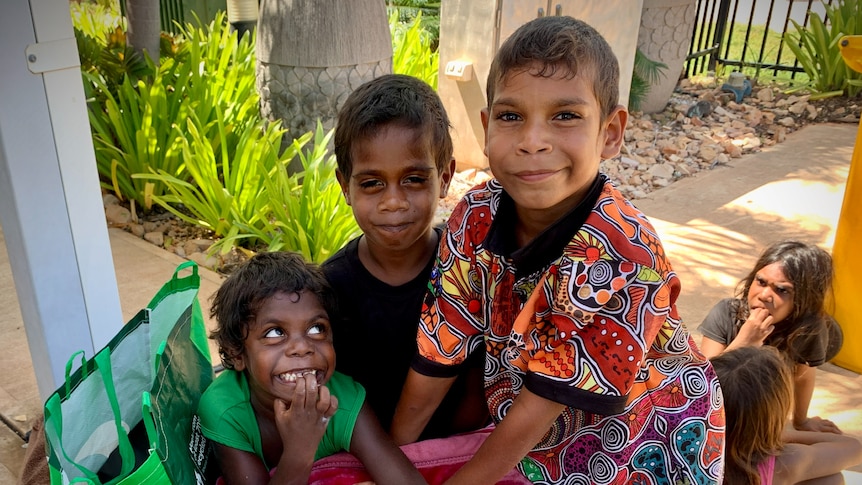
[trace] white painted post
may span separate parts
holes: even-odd
[[[93,147],[86,110],[79,60],[71,23],[68,3],[54,0],[8,0],[0,17],[0,199],[0,217],[41,398],[45,399],[63,382],[65,364],[74,351],[85,350],[88,356],[105,345],[123,324],[114,269],[101,199]]]

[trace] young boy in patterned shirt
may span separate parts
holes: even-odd
[[[419,354],[412,364],[393,420],[392,433],[399,444],[415,440],[460,367],[475,351],[486,350],[484,393],[496,427],[479,451],[448,483],[492,483],[515,465],[535,483],[719,483],[723,467],[724,433],[723,409],[715,373],[682,324],[675,305],[681,287],[652,225],[599,171],[600,160],[618,155],[629,114],[618,103],[619,66],[608,44],[591,26],[570,17],[553,16],[536,19],[522,26],[501,46],[491,66],[487,83],[487,107],[481,115],[485,133],[485,150],[494,179],[468,192],[451,215],[440,245],[418,334]]]

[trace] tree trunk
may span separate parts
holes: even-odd
[[[125,0],[125,6],[127,21],[127,44],[131,46],[139,53],[143,55],[145,51],[155,64],[159,64],[159,49],[161,29],[160,24],[160,0]]]
[[[315,128],[318,118],[327,130],[333,127],[339,109],[350,92],[362,83],[392,71],[392,44],[384,1],[376,0],[261,0],[257,31],[257,85],[261,98],[261,114],[269,120],[281,119],[289,132],[287,138],[291,139]]]

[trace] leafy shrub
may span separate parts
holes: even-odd
[[[325,134],[319,125],[316,132],[303,134],[279,154],[283,132],[279,123],[271,123],[260,118],[254,71],[254,35],[237,39],[221,14],[207,26],[186,25],[178,38],[167,45],[171,55],[166,56],[164,42],[162,64],[157,67],[147,59],[134,60],[125,48],[125,36],[117,25],[111,32],[91,36],[79,28],[76,32],[82,56],[82,68],[98,168],[103,187],[149,210],[156,203],[185,221],[210,230],[221,239],[210,250],[227,252],[235,245],[251,250],[295,250],[320,263],[360,232],[349,206],[344,203],[335,175],[335,159],[327,149],[332,133]],[[415,57],[432,66],[434,76],[427,79],[436,86],[436,58],[422,41],[418,18],[398,38],[403,58]],[[287,170],[287,164],[298,157],[304,170],[292,175]]]
[[[255,87],[253,39],[246,35],[238,41],[236,32],[232,32],[222,13],[206,27],[186,26],[175,59],[164,58],[158,69],[148,61],[149,68],[155,73],[151,80],[133,80],[127,74],[115,90],[102,75],[84,73],[90,87],[88,110],[93,132],[97,163],[103,187],[113,191],[121,200],[130,199],[146,209],[152,208],[153,196],[162,196],[166,187],[158,180],[135,178],[135,174],[166,173],[181,179],[185,177],[186,166],[179,149],[189,119],[195,119],[202,138],[224,145],[217,148],[231,154],[236,149],[237,135],[221,137],[217,127],[221,122],[228,134],[242,132],[248,124],[255,125],[260,119],[257,111],[258,97]]]
[[[289,250],[301,252],[307,260],[322,262],[351,239],[360,233],[349,206],[344,203],[335,175],[336,160],[327,147],[333,132],[325,134],[319,123],[310,149],[303,149],[313,136],[310,132],[293,141],[282,154],[277,153],[283,131],[276,122],[248,125],[242,133],[234,156],[212,149],[212,145],[201,137],[195,119],[190,119],[188,127],[191,140],[183,140],[183,152],[192,181],[187,181],[163,172],[151,175],[138,174],[135,178],[160,181],[168,187],[169,195],[152,197],[155,201],[183,220],[210,229],[221,238],[210,250],[226,253],[234,246],[255,250],[264,249],[268,251]],[[302,162],[303,171],[291,174],[286,167],[295,156]],[[220,129],[220,138],[228,136]]]
[[[149,87],[142,80],[133,84],[129,78],[125,79],[114,95],[103,81],[95,76],[84,74],[100,93],[105,103],[88,102],[88,111],[93,137],[97,166],[103,188],[113,191],[117,198],[134,200],[139,206],[147,209],[151,207],[154,195],[161,195],[164,189],[163,185],[133,178],[134,174],[162,171],[179,176],[182,172],[182,163],[177,150],[181,134],[174,120],[187,118],[190,110],[190,101],[177,96],[176,91],[165,88],[164,73],[160,71]]]
[[[425,33],[422,26],[422,15],[420,11],[407,25],[400,23],[398,11],[394,10],[390,13],[389,22],[393,40],[393,72],[413,76],[426,82],[436,90],[438,83],[439,52],[432,50],[432,38]]]
[[[423,31],[423,35],[429,43],[432,51],[436,51],[439,43],[440,13],[440,8],[441,2],[438,0],[387,0],[387,7],[391,15],[393,11],[398,15],[397,20],[400,24],[411,25],[415,18],[422,16],[419,20]]]
[[[838,43],[842,36],[862,34],[862,0],[838,0],[831,5],[824,3],[826,22],[815,12],[811,12],[809,27],[804,27],[791,19],[797,31],[785,34],[787,40],[786,45],[791,49],[811,81],[800,87],[810,89],[822,95],[841,95],[856,96],[862,87],[862,76],[849,68],[843,60]]]
[[[630,111],[640,111],[641,103],[645,100],[649,93],[650,87],[660,81],[660,77],[664,75],[667,65],[658,61],[654,61],[648,58],[640,49],[636,49],[634,61],[633,73],[630,88],[628,107]]]
[[[70,2],[70,12],[74,28],[103,45],[108,43],[107,37],[113,34],[118,27],[122,33],[125,31],[125,20],[120,14],[117,8],[113,8],[105,4],[86,2]]]
[[[265,181],[268,206],[260,228],[247,228],[249,233],[254,235],[265,244],[270,251],[289,249],[301,252],[306,259],[319,263],[324,261],[347,242],[360,234],[360,230],[354,219],[350,206],[345,203],[335,175],[336,164],[335,157],[328,149],[333,130],[325,134],[319,121],[309,150],[303,150],[303,146],[311,137],[311,132],[294,141],[284,159],[289,161],[294,153],[299,156],[303,169],[300,173],[292,174],[287,170],[287,164],[280,164]]]
[[[218,120],[215,139],[207,138],[198,117],[191,113],[186,126],[186,133],[179,137],[181,157],[184,162],[186,177],[178,177],[173,173],[160,169],[154,174],[136,173],[133,178],[139,180],[159,181],[167,187],[167,194],[152,196],[154,201],[181,219],[211,230],[217,237],[226,237],[238,224],[253,225],[262,212],[261,205],[265,200],[263,180],[279,161],[277,150],[283,132],[275,122],[264,128],[260,124],[246,124],[239,133],[233,150],[228,152],[229,139],[233,137],[232,128],[225,126],[222,120]]]

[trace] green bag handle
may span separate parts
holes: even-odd
[[[107,483],[115,483],[126,477],[133,469],[135,465],[135,458],[134,451],[127,434],[122,425],[122,417],[112,375],[110,352],[103,350],[96,354],[94,359],[102,376],[106,391],[113,413],[118,436],[120,454],[122,461],[121,471],[118,477]]]
[[[117,482],[129,474],[134,466],[135,462],[134,452],[126,432],[122,425],[122,418],[112,376],[110,353],[106,349],[98,353],[90,362],[94,361],[103,381],[105,389],[113,414],[118,436],[118,446],[122,462],[120,476],[107,483],[113,483]],[[62,445],[63,438],[62,425],[63,417],[59,395],[55,392],[46,403],[47,415],[53,418],[45,422],[51,422],[60,441],[60,450],[66,461],[75,466],[86,477],[78,477],[70,481],[70,483],[88,483],[92,484],[101,483],[96,473],[72,460]],[[70,396],[71,386],[71,370],[76,357],[80,355],[81,359],[82,374],[86,375],[86,369],[87,361],[82,350],[74,353],[67,362],[65,372],[65,386],[66,396]]]
[[[198,266],[194,261],[188,260],[181,263],[176,267],[171,279],[167,281],[147,305],[147,308],[155,308],[163,299],[179,290],[188,289],[191,285],[199,287],[200,283],[200,277],[198,273]],[[179,273],[186,268],[191,268],[192,274],[183,277],[179,277]]]
[[[71,383],[70,379],[71,373],[75,358],[80,355],[81,357],[81,363],[80,368],[82,369],[82,373],[86,374],[86,367],[87,361],[85,357],[85,350],[80,350],[72,354],[72,355],[68,360],[65,367],[65,383],[64,387],[65,391],[65,396],[69,396],[71,393]]]
[[[198,276],[198,266],[195,262],[191,260],[187,260],[179,264],[175,270],[172,279],[179,279],[179,272],[187,268],[192,268],[192,276]]]
[[[145,391],[142,397],[142,407],[143,411],[142,415],[144,424],[150,444],[150,450],[156,450],[158,446],[158,436],[154,420],[152,414],[152,405],[150,393]]]
[[[70,458],[62,445],[63,439],[63,416],[61,408],[61,400],[59,394],[55,392],[50,397],[45,405],[47,410],[45,424],[51,423],[60,442],[59,449],[66,461],[72,464],[86,476],[84,477],[77,477],[71,480],[70,483],[89,483],[87,484],[99,483],[97,475],[86,467],[81,466]],[[72,386],[70,377],[76,357],[80,356],[81,360],[80,366],[82,375],[87,375],[86,366],[88,362],[82,349],[72,354],[68,360],[65,367],[65,380],[64,387],[66,399],[70,395]],[[51,420],[46,418],[50,416]]]

